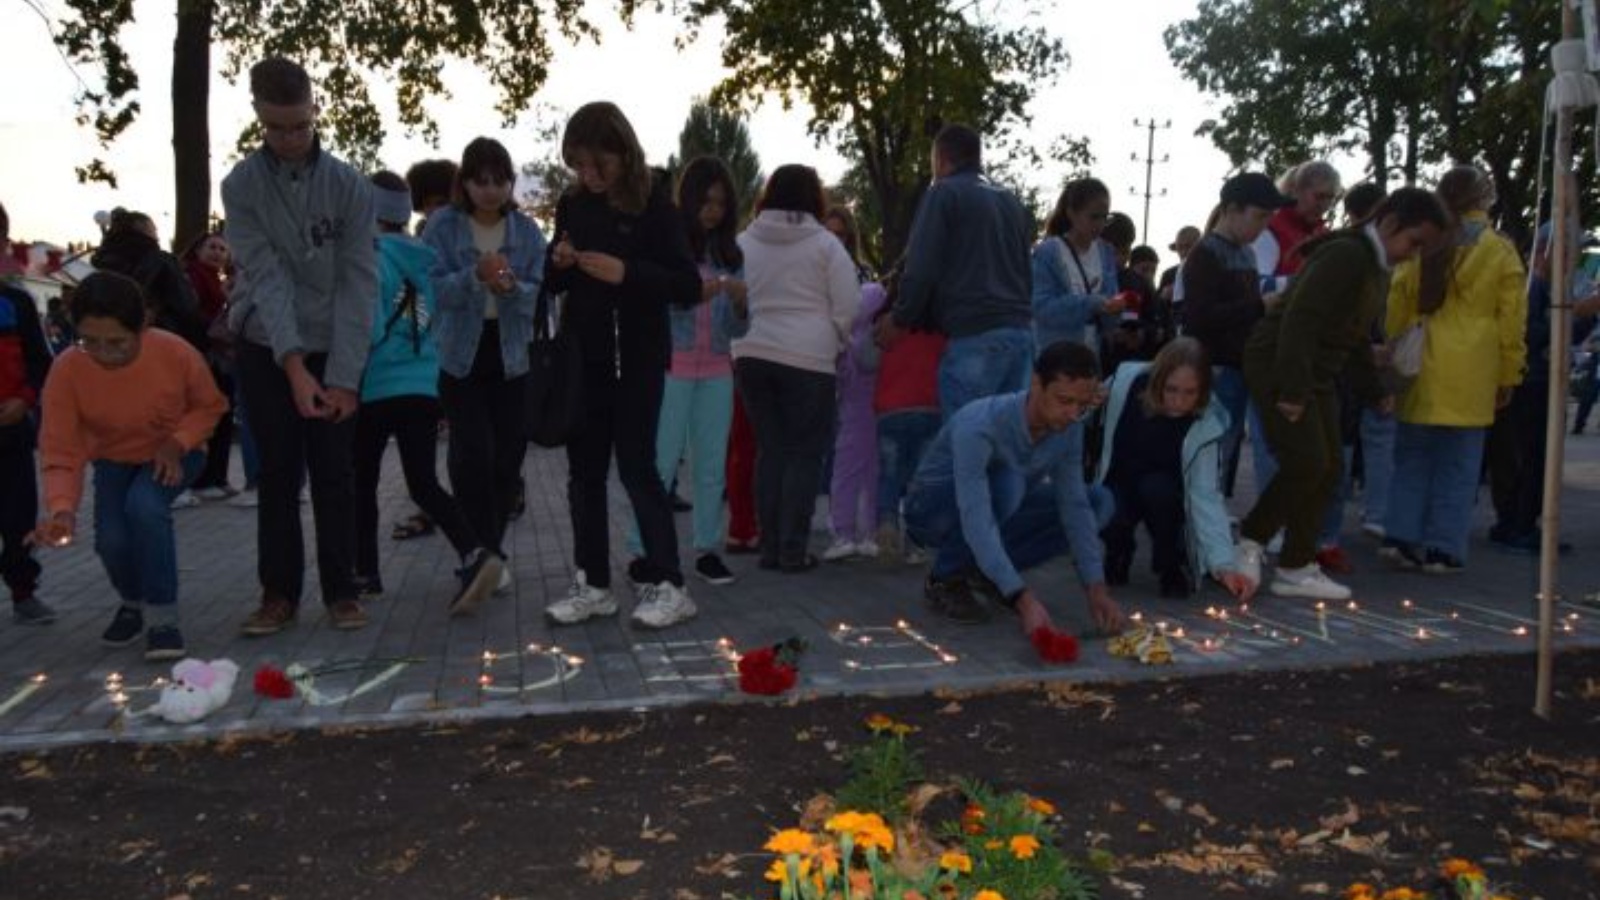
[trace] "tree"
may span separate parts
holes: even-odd
[[[180,244],[205,230],[210,204],[210,130],[207,115],[213,43],[225,52],[224,76],[232,82],[258,58],[277,53],[301,61],[313,75],[323,111],[324,134],[334,146],[359,165],[371,165],[384,134],[383,118],[369,93],[369,79],[380,78],[394,85],[402,127],[436,141],[438,130],[423,101],[450,95],[441,78],[446,59],[462,60],[485,70],[500,93],[494,106],[509,126],[545,80],[553,53],[548,37],[552,26],[568,39],[597,36],[594,27],[581,16],[583,0],[531,3],[520,0],[453,0],[449,4],[424,0],[174,0],[177,20],[172,86],[177,238]],[[93,128],[103,148],[108,147],[131,125],[141,111],[140,80],[121,40],[121,29],[134,18],[133,0],[65,0],[72,13],[57,34],[57,43],[75,61],[101,68],[103,86],[80,94],[78,122]],[[78,169],[79,180],[101,180],[115,186],[115,173],[98,157]],[[637,0],[617,0],[624,17],[631,15]]]
[[[760,104],[767,94],[776,94],[786,109],[801,100],[811,108],[808,130],[818,142],[830,138],[845,155],[859,162],[880,215],[883,259],[899,257],[926,175],[932,137],[945,122],[964,122],[991,138],[1028,124],[1027,106],[1036,89],[1068,65],[1062,44],[1037,28],[1000,26],[978,3],[955,3],[944,0],[815,0],[688,0],[687,7],[691,36],[706,19],[721,17],[725,29],[722,63],[732,73],[712,90],[711,103],[733,107]]]
[[[739,194],[741,218],[748,214],[765,182],[759,158],[752,145],[749,130],[744,118],[736,112],[717,107],[697,98],[693,102],[680,134],[677,153],[669,159],[667,168],[675,177],[686,162],[700,156],[714,156],[727,164]]]
[[[1551,44],[1559,36],[1559,7],[1544,0],[1420,0],[1405,5],[1375,0],[1203,0],[1193,16],[1165,30],[1168,52],[1181,71],[1204,91],[1227,99],[1221,118],[1205,130],[1236,165],[1261,165],[1274,172],[1307,158],[1343,151],[1363,154],[1371,178],[1386,185],[1396,173],[1407,183],[1417,182],[1424,171],[1455,163],[1477,163],[1493,174],[1501,202],[1502,225],[1515,234],[1524,233],[1536,201],[1533,192],[1539,151],[1545,64]]]

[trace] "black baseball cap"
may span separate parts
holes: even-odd
[[[1248,172],[1233,176],[1224,183],[1220,193],[1220,200],[1225,205],[1229,204],[1255,207],[1274,210],[1293,205],[1296,201],[1292,198],[1280,193],[1271,179],[1265,174]]]

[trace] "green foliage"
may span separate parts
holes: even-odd
[[[829,140],[862,168],[879,212],[883,259],[899,256],[926,173],[932,137],[944,123],[963,122],[989,137],[1028,124],[1027,105],[1037,86],[1058,74],[1068,63],[1063,45],[1039,28],[1002,26],[978,5],[937,0],[813,0],[687,0],[691,35],[707,18],[722,17],[726,35],[721,58],[731,74],[712,91],[711,103],[736,107],[757,105],[774,94],[786,110],[799,100],[811,107],[808,129],[817,141]]]
[[[1165,40],[1174,64],[1203,91],[1226,100],[1221,116],[1201,128],[1239,166],[1260,166],[1276,173],[1301,160],[1338,151],[1360,153],[1373,179],[1386,184],[1394,173],[1410,184],[1449,164],[1475,161],[1494,175],[1506,225],[1514,231],[1531,219],[1548,51],[1560,34],[1559,5],[1541,0],[1422,0],[1406,4],[1356,0],[1202,0],[1193,16],[1166,29]]]
[[[1061,853],[1050,819],[1054,808],[1022,793],[999,794],[982,782],[963,778],[957,782],[969,805],[961,821],[941,823],[940,834],[948,843],[958,843],[973,862],[972,880],[996,890],[1003,896],[1041,900],[1090,900],[1098,895],[1096,885]],[[1017,841],[1031,837],[1036,846],[1028,853]]]
[[[923,780],[923,770],[917,752],[907,744],[908,726],[892,723],[881,727],[873,726],[872,735],[867,744],[851,751],[846,758],[851,777],[836,793],[837,808],[878,814],[891,823],[899,824],[907,817],[907,793],[913,785]]]
[[[679,137],[677,153],[669,161],[667,168],[676,176],[688,161],[700,156],[712,156],[720,159],[728,166],[739,194],[739,212],[742,219],[751,209],[764,183],[764,177],[759,157],[752,145],[750,133],[744,118],[735,111],[714,106],[702,99],[696,99],[692,104]]]

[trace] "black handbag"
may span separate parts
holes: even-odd
[[[563,327],[552,327],[551,292],[543,285],[536,300],[533,338],[528,347],[529,369],[525,398],[524,422],[528,440],[538,446],[550,448],[563,446],[577,434],[582,422],[582,366],[579,348],[575,338]]]

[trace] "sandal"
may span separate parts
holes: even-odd
[[[423,537],[432,534],[436,529],[434,522],[424,513],[419,512],[406,519],[400,520],[394,523],[391,535],[392,540],[399,541]]]

